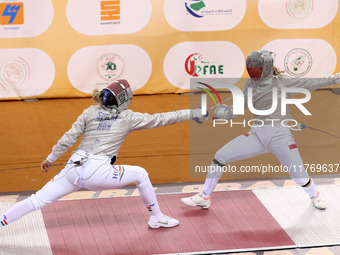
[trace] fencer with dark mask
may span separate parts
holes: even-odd
[[[61,171],[39,191],[14,206],[0,217],[0,227],[11,223],[29,213],[42,208],[73,192],[83,188],[97,191],[111,189],[117,189],[135,183],[140,193],[141,198],[151,215],[148,224],[150,228],[173,227],[178,225],[179,221],[162,213],[159,207],[155,193],[145,168],[137,166],[113,164],[118,154],[121,145],[130,132],[138,130],[155,128],[174,124],[194,118],[202,117],[200,110],[180,110],[163,113],[157,113],[152,115],[140,113],[127,109],[133,96],[129,83],[125,80],[117,80],[101,91],[95,90],[93,94],[93,99],[97,104],[85,109],[72,126],[70,130],[66,132],[52,149],[46,160],[42,161],[41,168],[43,172],[47,172],[56,160],[83,135],[82,141],[70,158],[65,168]]]
[[[268,115],[258,115],[254,114],[254,118],[262,122],[256,127],[253,126],[249,132],[234,139],[229,142],[216,152],[210,168],[216,171],[209,171],[204,184],[203,190],[194,196],[180,199],[183,203],[189,206],[195,206],[206,208],[210,206],[210,197],[218,182],[223,173],[222,168],[227,164],[234,161],[250,158],[265,153],[271,153],[275,155],[285,169],[290,169],[289,173],[291,177],[296,183],[302,187],[311,199],[313,205],[319,209],[326,209],[326,201],[317,191],[314,182],[306,171],[298,149],[290,130],[286,125],[281,125],[282,121],[292,118],[288,106],[286,109],[286,114],[282,116],[281,109],[281,88],[302,88],[312,91],[320,88],[329,86],[340,82],[340,73],[322,78],[294,78],[285,75],[274,66],[274,62],[273,53],[266,50],[252,51],[247,57],[246,62],[247,69],[250,79],[246,79],[243,89],[244,96],[247,98],[248,88],[251,88],[253,109],[262,110],[266,110],[270,109],[273,103],[273,88],[277,89],[277,94],[278,104],[276,110],[272,113]],[[232,112],[232,108],[222,104],[215,109],[215,118],[229,120],[236,117]],[[215,170],[220,168],[220,172]]]

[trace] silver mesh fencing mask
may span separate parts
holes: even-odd
[[[266,78],[273,74],[273,68],[274,60],[272,54],[273,53],[266,50],[260,50],[258,51],[254,51],[250,53],[247,57],[246,62],[246,67],[249,75],[251,79],[261,80]]]

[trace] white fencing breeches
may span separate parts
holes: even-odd
[[[266,153],[273,153],[288,172],[293,180],[299,185],[304,185],[308,182],[310,177],[306,171],[298,149],[296,145],[293,137],[289,129],[284,127],[278,127],[264,126],[262,127],[252,128],[249,132],[234,139],[229,142],[216,152],[212,166],[218,165],[223,166],[228,163],[239,160],[245,159]],[[216,185],[223,172],[208,173],[202,194],[205,198],[209,197]]]
[[[99,190],[116,189],[134,183],[138,186],[143,180],[148,179],[148,173],[142,168],[137,166],[123,165],[110,165],[110,158],[106,156],[92,155],[87,160],[81,167],[73,164],[69,164],[40,190],[35,194],[31,196],[32,201],[37,210],[46,205],[51,203],[81,188],[92,190]],[[88,156],[86,152],[78,150],[70,158],[69,163],[77,161]]]
[[[27,199],[19,203],[2,216],[8,220],[6,222],[10,223],[20,218],[29,212],[40,209],[49,204],[50,204],[67,195],[82,188],[93,190],[98,190],[117,189],[130,184],[135,183],[140,193],[142,200],[152,215],[158,218],[162,215],[160,211],[156,196],[153,188],[148,176],[148,174],[144,168],[138,166],[122,165],[110,165],[110,157],[94,155],[89,157],[83,166],[76,166],[72,164],[68,164],[64,169],[51,180],[41,189]],[[86,152],[78,151],[71,156],[69,163],[74,162],[82,158],[86,157]]]

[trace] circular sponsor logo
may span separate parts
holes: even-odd
[[[29,75],[29,69],[28,65],[24,59],[19,58],[11,61],[7,63],[1,68],[0,77],[3,84],[9,86],[13,87],[14,86],[18,86],[24,83],[27,79]]]
[[[313,0],[289,0],[287,3],[287,11],[289,15],[297,19],[302,19],[306,17],[310,14],[313,9]]]
[[[118,79],[122,74],[124,70],[124,64],[123,59],[118,55],[113,53],[109,53],[104,55],[98,60],[97,65],[97,69],[100,76],[101,77],[105,80],[110,81]]]
[[[306,50],[301,48],[297,48],[288,52],[284,59],[284,65],[286,72],[293,76],[298,77],[300,77],[306,75],[310,70],[312,66],[312,57],[310,53]]]

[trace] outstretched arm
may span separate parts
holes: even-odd
[[[310,91],[312,91],[321,88],[330,86],[336,84],[340,83],[340,73],[320,78],[294,78],[286,76],[280,76],[279,78],[283,83],[283,87],[293,87],[304,88]]]
[[[131,131],[154,128],[170,125],[189,120],[192,116],[193,113],[197,113],[190,110],[178,110],[176,111],[161,113],[152,114],[152,115],[145,113],[131,112],[129,119],[132,124],[131,125]]]

